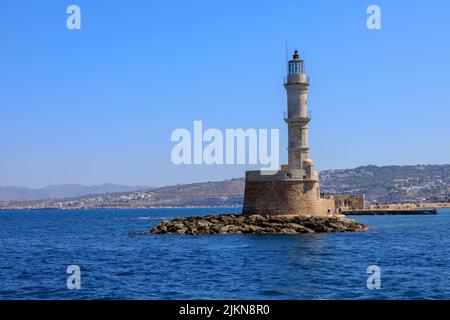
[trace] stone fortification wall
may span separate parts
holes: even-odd
[[[304,180],[286,179],[288,180],[260,181],[246,181],[244,196],[243,214],[278,215],[291,215],[314,216],[330,216],[335,214],[334,203],[333,199],[322,199],[320,196],[319,182],[315,180]]]

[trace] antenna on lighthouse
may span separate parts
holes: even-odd
[[[286,74],[288,74],[288,41],[286,40],[285,48],[285,52],[286,66]]]

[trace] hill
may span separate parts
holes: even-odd
[[[366,194],[366,200],[370,203],[385,203],[440,202],[447,202],[450,194],[450,165],[383,166],[381,167],[370,165],[353,169],[333,170],[325,170],[320,173],[322,190],[326,194]],[[13,208],[31,209],[46,208],[76,209],[93,208],[137,208],[160,207],[213,206],[241,206],[243,201],[244,185],[244,179],[238,178],[216,182],[209,182],[169,186],[145,190],[110,193],[102,193],[57,199],[30,201],[16,201],[0,202],[0,209]]]
[[[379,202],[379,203],[414,202],[438,201],[448,199],[450,180],[450,165],[426,165],[404,166],[378,166],[371,165],[359,167],[354,169],[336,170],[330,170],[322,171],[320,175],[322,191],[329,194],[352,193],[366,193],[366,200],[372,203]]]

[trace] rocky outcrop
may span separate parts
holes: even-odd
[[[147,233],[152,234],[171,234],[194,235],[220,234],[237,233],[264,234],[288,234],[309,233],[332,232],[356,232],[369,230],[368,226],[343,217],[314,217],[290,216],[232,215],[210,215],[198,217],[188,217],[178,218],[171,221],[164,220]]]

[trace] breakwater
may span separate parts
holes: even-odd
[[[152,234],[170,234],[193,235],[221,234],[236,233],[267,234],[286,234],[309,233],[336,232],[352,232],[365,231],[369,230],[368,226],[343,217],[323,217],[313,216],[309,217],[299,216],[269,216],[253,215],[249,216],[245,215],[209,215],[203,216],[178,218],[171,221],[164,220],[147,233]]]
[[[433,208],[427,208],[425,209],[371,209],[357,210],[353,210],[343,211],[342,213],[345,215],[424,215],[437,214],[437,209]]]

